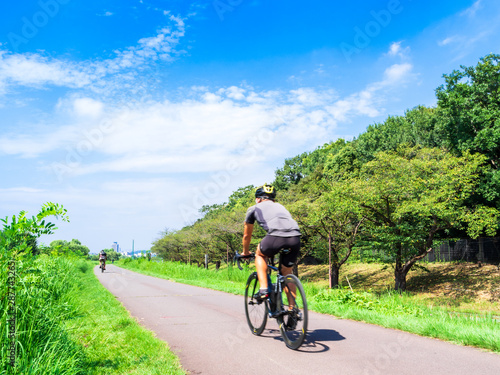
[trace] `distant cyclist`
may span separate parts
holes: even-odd
[[[101,269],[105,270],[106,263],[107,257],[106,251],[102,250],[101,251],[99,254],[99,258],[100,266]]]
[[[268,297],[267,262],[269,257],[272,257],[284,248],[291,249],[289,253],[283,255],[283,262],[281,270],[282,275],[286,276],[291,273],[298,256],[300,249],[300,238],[301,234],[297,223],[285,207],[280,204],[275,202],[276,192],[275,188],[267,184],[257,188],[255,192],[255,200],[256,204],[247,209],[244,227],[243,246],[243,251],[241,255],[250,255],[249,249],[255,221],[264,229],[267,233],[258,246],[255,256],[255,264],[260,285],[260,289],[255,298],[264,299]]]

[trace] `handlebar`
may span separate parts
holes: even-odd
[[[243,267],[241,267],[240,260],[243,259],[253,259],[255,258],[255,254],[243,255],[241,255],[237,252],[236,251],[234,258],[234,259],[237,263],[238,268],[241,270],[243,270]]]

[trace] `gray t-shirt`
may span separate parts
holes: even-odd
[[[287,209],[280,204],[269,200],[265,200],[257,204],[248,208],[245,219],[245,223],[254,224],[256,220],[260,226],[270,235],[278,237],[288,237],[299,236],[301,235],[298,224],[291,216]]]

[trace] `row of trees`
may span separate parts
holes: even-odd
[[[44,254],[54,256],[70,255],[87,258],[93,260],[98,260],[98,254],[90,254],[90,249],[86,246],[82,244],[80,240],[76,239],[72,239],[71,241],[61,240],[54,240],[47,246],[42,244],[38,244],[37,237],[38,237],[35,233],[27,232],[24,235],[24,240],[27,245],[28,252],[34,255]],[[121,255],[112,249],[103,249],[107,254],[108,260],[116,260],[120,259]],[[6,222],[8,221],[4,220],[2,221]]]
[[[394,265],[395,289],[405,290],[408,271],[433,248],[443,241],[463,237],[494,236],[499,230],[500,190],[500,55],[487,55],[474,67],[464,67],[444,76],[445,83],[436,90],[438,102],[435,108],[419,106],[408,111],[402,116],[392,116],[382,123],[369,126],[366,131],[353,141],[338,140],[285,161],[284,166],[276,171],[274,185],[278,188],[280,202],[287,206],[300,225],[304,240],[302,256],[310,255],[330,264],[329,280],[331,288],[338,285],[339,270],[353,254],[359,258],[390,262]],[[209,253],[212,258],[227,260],[241,247],[242,224],[247,206],[253,205],[253,186],[246,186],[233,193],[226,204],[202,207],[203,219],[178,231],[166,231],[151,249],[167,259],[186,261],[201,261],[204,254]],[[257,230],[252,244],[257,244],[265,233]]]

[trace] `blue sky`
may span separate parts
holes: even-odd
[[[500,53],[500,3],[493,0],[402,0],[350,2],[331,1],[235,0],[186,1],[174,0],[43,0],[0,4],[0,175],[0,217],[26,210],[33,215],[46,200],[63,204],[68,210],[71,223],[59,223],[59,231],[42,241],[78,238],[94,252],[119,242],[123,249],[148,249],[164,229],[178,229],[193,222],[201,205],[224,202],[239,187],[273,180],[274,171],[288,158],[339,138],[350,139],[365,131],[366,127],[421,104],[435,106],[434,90],[443,83],[442,75],[464,66],[475,65],[485,54]]]

